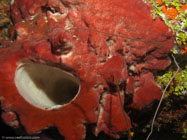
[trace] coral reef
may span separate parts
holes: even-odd
[[[170,85],[169,90],[168,89],[166,96],[167,94],[167,96],[171,94],[180,95],[186,95],[187,93],[187,70],[186,72],[187,66],[186,68],[182,70],[178,73],[177,74],[176,76]],[[173,73],[176,71],[172,70],[174,71],[170,71],[166,73],[165,74],[158,77],[157,81],[160,86],[162,86],[162,88],[166,87],[166,85],[173,75]]]
[[[120,137],[119,132],[126,131],[132,127],[131,121],[128,112],[124,111],[120,104],[131,107],[129,108],[141,109],[156,99],[160,99],[162,93],[160,88],[155,83],[153,73],[159,70],[163,70],[170,64],[170,60],[167,55],[173,46],[174,38],[172,33],[158,17],[154,21],[150,12],[150,6],[138,0],[113,0],[109,1],[105,0],[69,0],[65,1],[61,0],[14,0],[11,6],[11,14],[14,25],[10,34],[11,38],[11,42],[1,42],[4,48],[0,49],[0,92],[1,106],[4,111],[3,118],[7,124],[19,127],[19,122],[23,125],[29,134],[33,134],[51,126],[56,126],[61,134],[68,140],[77,140],[84,139],[85,135],[85,124],[95,123],[95,127],[93,132],[96,136],[102,131],[116,138]],[[132,100],[129,99],[127,104],[124,100],[132,95]],[[20,122],[15,119],[19,117]],[[121,104],[119,96],[122,100]]]
[[[9,36],[9,35],[8,31],[9,32],[8,28],[12,25],[12,22],[10,18],[10,5],[8,1],[6,0],[1,0],[0,3],[0,40],[8,40]]]
[[[149,0],[149,1],[153,6],[152,12],[154,17],[158,16],[162,19],[163,19],[167,26],[171,28],[172,30],[176,35],[176,40],[175,38],[176,46],[173,50],[174,53],[186,53],[187,45],[187,8],[187,4],[185,0]]]

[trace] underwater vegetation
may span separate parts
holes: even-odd
[[[186,96],[187,92],[187,65],[184,70],[183,68],[180,72],[178,72],[174,79],[169,86],[169,87],[166,93],[166,96],[169,96],[171,94],[179,95],[183,95]],[[163,75],[158,77],[157,81],[158,83],[162,88],[163,89],[164,89],[172,77],[174,75],[175,71],[170,71],[168,72]]]
[[[171,28],[174,34],[175,32],[176,37],[175,42],[176,43],[174,48],[173,48],[171,52],[177,55],[182,53],[183,54],[187,53],[187,4],[185,0],[160,0],[156,1],[152,0],[149,0],[150,2],[153,6],[154,7],[151,12],[153,13],[153,17],[156,18],[156,16],[162,18],[166,25]],[[182,69],[178,72],[172,81],[167,89],[165,94],[165,98],[167,98],[173,94],[179,96],[186,97],[187,91],[187,78],[186,80],[187,74],[187,63],[184,61],[181,62],[184,62],[180,65],[183,65]],[[157,77],[157,82],[160,87],[164,90],[171,79],[176,72],[176,70],[170,69],[169,70],[165,72],[166,73],[162,75]],[[183,130],[183,136],[182,136],[185,140],[187,137],[186,128],[186,119],[185,119],[182,124]],[[185,58],[181,58],[183,59],[185,60]],[[182,56],[185,57],[185,56],[186,55]]]
[[[187,50],[187,4],[186,0],[149,0],[149,1],[154,7],[151,12],[153,13],[153,18],[155,18],[157,16],[161,17],[165,23],[176,35],[176,40],[175,38],[176,43],[181,50],[182,53],[186,53],[187,52],[186,48]],[[174,47],[173,52],[176,53],[177,53],[177,49],[176,51]]]

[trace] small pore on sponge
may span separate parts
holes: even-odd
[[[35,63],[28,61],[24,62],[20,62],[15,73],[15,77],[14,79],[17,89],[22,97],[28,102],[32,105],[38,108],[45,110],[57,109],[61,107],[66,104],[70,103],[75,97],[79,92],[80,88],[80,82],[78,78],[67,72],[59,68],[39,63]]]

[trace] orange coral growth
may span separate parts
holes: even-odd
[[[174,19],[175,19],[178,14],[178,10],[177,12],[176,8],[172,8],[174,7],[167,9],[165,5],[162,7],[162,10],[165,14],[169,16],[169,18],[173,20]]]
[[[180,11],[185,11],[187,9],[187,5],[182,5],[180,9]]]
[[[187,46],[185,46],[182,50],[181,48],[181,52],[184,54],[187,53]]]
[[[158,4],[161,5],[163,4],[162,0],[158,0]]]
[[[175,7],[168,7],[170,8],[166,7],[166,5],[161,1],[163,0],[158,0],[157,2],[160,6],[163,5],[162,8],[162,12],[165,13],[168,17],[169,15],[169,18],[173,20],[174,19],[175,19],[178,14],[179,14]],[[182,5],[180,9],[180,11],[185,11],[187,9],[187,5]]]

